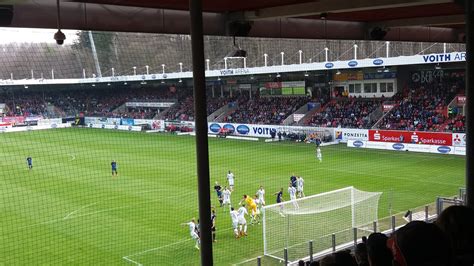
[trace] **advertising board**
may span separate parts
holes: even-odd
[[[369,134],[369,130],[365,129],[356,129],[340,128],[336,128],[335,131],[335,137],[336,141],[338,140],[341,142],[345,143],[352,139],[353,140],[360,140],[365,141],[369,140],[368,138]]]
[[[406,143],[419,144],[434,145],[451,146],[453,141],[452,140],[452,134],[450,133],[421,132],[419,131],[414,132],[412,131],[378,130],[369,130],[369,141],[384,142],[393,142]]]
[[[452,133],[452,145],[456,147],[466,147],[466,134],[464,133]]]

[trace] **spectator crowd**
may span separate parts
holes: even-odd
[[[224,122],[237,123],[260,124],[281,124],[288,116],[292,114],[309,101],[307,97],[261,97],[257,96],[251,99],[247,96],[243,96],[238,99],[238,108],[231,112],[225,118]]]
[[[325,256],[321,260],[311,262],[299,261],[299,265],[338,266],[470,266],[474,265],[474,210],[465,206],[455,205],[445,209],[434,223],[429,223],[422,221],[412,221],[391,234],[373,233],[367,237],[363,237],[361,243],[357,244],[354,250],[344,250]]]
[[[369,99],[371,100],[352,98],[341,98],[329,102],[322,111],[315,114],[311,119],[308,124],[313,126],[324,127],[362,128],[370,128],[375,121],[371,121],[369,115],[378,108],[381,108],[381,99]]]
[[[208,92],[212,97],[207,97],[207,115],[211,114],[224,106],[229,106],[229,111],[218,116],[220,122],[256,124],[282,124],[285,119],[310,101],[322,103],[322,107],[309,118],[304,118],[304,125],[323,127],[359,128],[358,129],[376,128],[394,130],[465,132],[465,118],[457,106],[449,105],[456,95],[464,94],[462,84],[458,82],[445,82],[406,87],[390,99],[338,97],[328,101],[298,96],[268,96],[250,95],[238,91],[222,92],[218,95]],[[6,104],[3,116],[33,116],[54,117],[82,115],[87,116],[177,120],[186,121],[194,121],[194,101],[192,88],[160,87],[107,87],[97,88],[81,87],[66,89],[49,88],[44,90],[28,89],[0,90],[0,103]],[[158,108],[141,106],[127,107],[126,102],[159,102],[174,102],[170,108]],[[383,105],[386,101],[391,103],[392,109],[383,114]]]
[[[461,92],[460,87],[456,84],[448,84],[438,83],[436,84],[428,84],[418,87],[406,88],[400,92],[403,96],[399,103],[384,117],[378,127],[383,129],[419,131],[443,131],[447,128],[443,128],[447,121],[447,106],[457,93]]]

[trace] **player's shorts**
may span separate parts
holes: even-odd
[[[239,217],[238,224],[245,225],[246,223],[246,219],[244,218],[240,218]]]
[[[231,204],[230,199],[224,199],[223,202],[223,204]]]
[[[255,204],[251,205],[250,204],[249,208],[251,211],[252,215],[255,215],[257,212],[257,205]]]
[[[211,231],[214,232],[216,231],[216,227],[214,225],[212,228],[211,226]]]
[[[232,224],[233,229],[237,229],[239,223],[237,222],[239,221],[233,221]]]
[[[191,234],[192,239],[197,240],[195,239],[199,239],[199,238],[198,234],[194,233]]]
[[[290,196],[290,200],[296,200],[297,199],[296,196]]]
[[[303,187],[297,187],[297,192],[303,192]]]
[[[229,186],[234,186],[234,180],[232,179],[233,180],[229,180]]]

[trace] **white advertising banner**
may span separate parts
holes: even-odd
[[[348,140],[347,147],[362,148],[377,149],[397,151],[406,151],[427,153],[444,154],[448,154],[465,155],[465,147],[442,146],[436,145],[413,144],[386,142],[360,141],[362,140]]]
[[[165,121],[163,120],[142,119],[141,119],[134,119],[134,124],[137,125],[149,125],[152,130],[165,131]]]
[[[349,140],[347,141],[347,145],[348,147],[361,148],[366,148],[367,141],[366,143],[366,141],[356,140]]]
[[[90,123],[90,124],[86,125],[91,128],[111,129],[117,130],[132,131],[141,131],[142,128],[139,126],[120,125],[99,124],[94,124]]]
[[[62,122],[62,118],[55,118],[53,119],[42,119],[38,121],[38,125],[46,125],[57,124],[61,124]]]
[[[454,154],[459,155],[466,155],[466,147],[454,147]]]
[[[368,143],[367,141],[366,147],[372,149],[382,149],[386,150],[387,149],[387,145],[384,144],[386,143],[373,142],[369,141]]]
[[[141,107],[158,108],[168,108],[174,105],[176,103],[172,102],[127,102],[124,104],[128,107]]]
[[[335,137],[336,141],[339,141],[345,143],[349,141],[347,140],[355,140],[368,141],[369,137],[369,130],[365,129],[356,129],[340,128],[336,128],[335,131]]]
[[[276,135],[278,132],[295,133],[293,132],[315,133],[322,134],[322,133],[331,135],[334,139],[334,129],[332,128],[309,127],[297,126],[268,125],[248,124],[224,123],[219,123],[210,122],[208,125],[208,132],[211,134],[217,134],[223,128],[230,132],[234,135],[241,136],[255,137],[266,138],[271,138],[271,132],[275,132]]]
[[[452,140],[453,146],[458,147],[466,147],[466,134],[464,133],[453,133],[452,136]]]
[[[49,129],[62,128],[66,128],[71,127],[71,124],[67,123],[61,123],[57,124],[53,123],[49,125],[24,126],[22,127],[0,127],[0,133],[20,132],[28,131],[41,130]]]
[[[431,145],[419,144],[406,144],[406,151],[419,152],[427,153],[431,153],[432,152]]]

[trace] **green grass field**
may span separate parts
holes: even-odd
[[[194,265],[199,263],[199,254],[189,236],[188,228],[179,225],[198,215],[194,137],[126,132],[96,129],[56,129],[56,130],[0,134],[0,265],[130,265],[134,262],[146,265]],[[211,184],[217,180],[224,185],[227,170],[232,170],[236,177],[236,187],[232,200],[235,204],[244,193],[253,194],[261,184],[265,187],[267,204],[276,201],[272,194],[282,187],[286,189],[291,173],[305,177],[305,194],[310,195],[350,186],[363,190],[383,192],[379,206],[379,217],[387,217],[391,211],[397,213],[433,202],[436,196],[451,196],[457,194],[458,188],[464,185],[465,158],[459,156],[353,149],[340,145],[323,147],[323,163],[316,162],[313,145],[298,143],[272,143],[240,141],[223,139],[210,139]],[[213,246],[216,265],[235,264],[263,254],[262,228],[258,225],[249,228],[249,237],[233,240],[230,218],[227,212],[217,207],[218,242]],[[118,163],[119,177],[111,178],[110,163],[114,158]],[[26,156],[32,156],[34,167],[30,172],[26,165]],[[213,206],[217,203],[214,191],[211,192]]]

